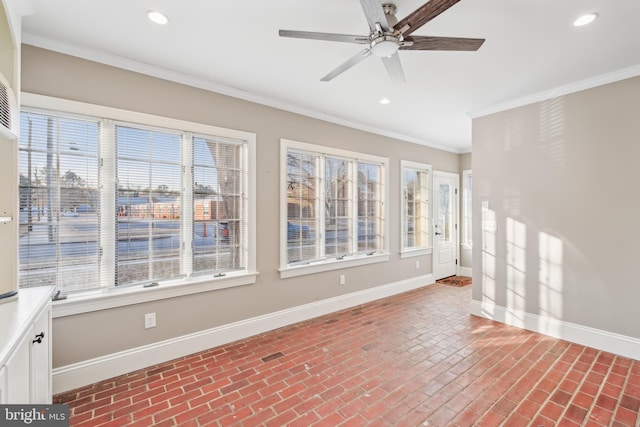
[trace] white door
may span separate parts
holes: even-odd
[[[446,277],[452,276],[457,274],[458,217],[458,188],[459,174],[434,171],[434,188],[433,255],[433,271],[436,280]]]

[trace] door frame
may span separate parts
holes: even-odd
[[[436,261],[437,257],[436,250],[436,243],[435,228],[437,216],[436,208],[437,186],[436,188],[437,177],[444,177],[454,180],[455,184],[455,188],[453,200],[453,207],[454,211],[453,216],[455,224],[453,228],[454,238],[453,240],[455,265],[455,275],[459,275],[460,271],[459,254],[460,256],[460,229],[459,225],[460,219],[460,193],[459,189],[460,185],[460,174],[456,173],[440,171],[433,171],[432,188],[432,199],[435,201],[432,204],[432,219],[431,235],[433,251],[432,252],[432,272],[434,276],[434,280],[436,280]]]

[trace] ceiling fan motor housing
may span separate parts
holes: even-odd
[[[388,22],[388,27],[392,28],[397,24],[398,20],[395,15],[396,15],[397,9],[395,5],[391,3],[383,3],[382,6],[383,10]]]

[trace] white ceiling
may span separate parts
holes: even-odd
[[[630,68],[635,70],[640,63],[640,0],[463,0],[414,33],[420,35],[485,38],[487,42],[476,52],[448,52],[400,51],[407,81],[405,85],[393,86],[379,58],[371,57],[329,82],[321,82],[320,78],[362,49],[362,45],[278,37],[278,29],[286,29],[368,35],[368,25],[358,0],[39,0],[31,0],[33,14],[23,18],[23,42],[209,88],[221,92],[371,131],[457,152],[469,151],[471,144],[471,113],[517,99]],[[397,7],[400,20],[427,0],[391,0]],[[579,28],[572,27],[572,21],[585,12],[596,12],[601,16],[592,25]],[[171,19],[167,26],[157,26],[146,19],[146,12],[152,9],[163,11]],[[378,101],[385,96],[392,102],[382,106]]]

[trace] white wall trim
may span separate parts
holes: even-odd
[[[640,339],[589,327],[573,323],[498,306],[491,302],[482,302],[472,299],[470,310],[471,314],[557,338],[637,360],[640,360]]]
[[[426,286],[434,283],[433,276],[429,274],[420,276],[295,307],[248,319],[190,334],[60,367],[53,369],[53,394],[59,393],[174,359],[282,327],[313,318]]]
[[[280,275],[282,279],[310,274],[365,265],[383,262],[388,262],[390,258],[390,254],[386,252],[380,254],[347,256],[342,259],[337,259],[333,258],[329,260],[296,266],[286,267],[279,269]]]
[[[88,49],[63,42],[50,40],[30,33],[22,32],[22,42],[28,45],[49,50],[103,64],[146,75],[163,79],[201,89],[286,111],[375,134],[457,154],[468,151],[470,147],[451,147],[446,145],[383,129],[342,118],[323,112],[281,101],[265,95],[251,92],[209,80],[187,75],[183,73],[151,65],[128,58],[121,57],[104,52]]]
[[[481,110],[471,112],[467,115],[473,119],[539,102],[593,88],[630,78],[640,75],[640,65],[637,65],[608,73],[579,81],[553,89],[541,92],[515,99],[485,108]]]
[[[189,295],[240,286],[255,284],[258,273],[234,272],[220,278],[214,278],[210,276],[179,279],[162,283],[158,287],[146,288],[142,285],[120,288],[112,287],[77,293],[69,295],[67,299],[53,302],[53,318],[57,318],[100,310]]]
[[[432,246],[427,248],[422,248],[414,249],[416,248],[408,249],[403,249],[400,253],[400,258],[402,259],[406,258],[419,257],[428,255],[432,255],[433,250]]]

